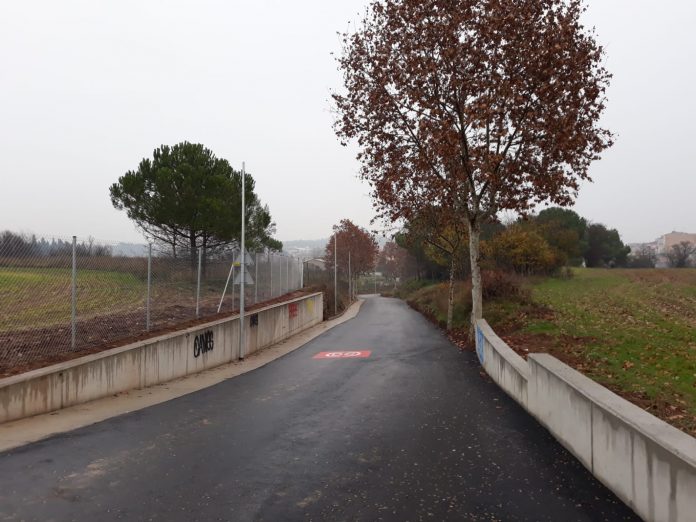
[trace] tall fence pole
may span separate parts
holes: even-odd
[[[290,257],[289,255],[286,259],[286,292],[290,292],[291,290],[290,277],[289,271],[290,267]]]
[[[235,278],[235,263],[233,259],[232,272],[232,287],[231,291],[232,303],[232,307],[234,310],[235,304],[235,286],[234,282]]]
[[[270,287],[270,291],[269,298],[272,299],[273,297],[273,254],[269,251],[268,257],[269,273]]]
[[[300,288],[304,288],[304,272],[305,264],[303,260],[299,260],[301,264],[300,281]]]
[[[76,278],[77,274],[76,255],[76,236],[72,236],[72,284],[71,307],[71,346],[74,351],[76,345],[76,311],[77,297]]]
[[[147,286],[146,309],[146,331],[150,331],[151,321],[151,290],[152,268],[152,245],[150,242],[148,245],[147,272]]]
[[[334,235],[334,313],[336,314],[338,313],[337,308],[337,297],[338,293],[337,284],[337,232]]]
[[[196,318],[199,318],[200,296],[201,282],[202,260],[203,248],[199,248],[198,263],[197,281],[196,302]]]
[[[258,277],[258,252],[256,252],[255,255],[255,278],[254,285],[255,283],[254,290],[254,304],[258,304],[258,288],[259,284]]]
[[[349,250],[348,255],[348,271],[349,293],[349,303],[351,303],[353,299],[352,277],[351,266],[351,253]]]
[[[240,359],[244,359],[245,345],[244,327],[245,285],[245,275],[246,271],[245,258],[245,164],[243,161],[242,166],[242,175],[241,228],[241,251],[240,258],[241,262],[240,267],[240,312],[239,316],[240,326]]]
[[[283,294],[282,273],[282,257],[280,254],[278,258],[279,272],[279,296]]]

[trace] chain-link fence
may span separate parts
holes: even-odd
[[[162,332],[198,319],[235,311],[239,309],[241,269],[239,250],[207,255],[201,248],[193,255],[166,255],[146,245],[101,242],[71,238],[36,239],[5,233],[0,235],[0,376],[17,373],[141,338],[155,331]],[[303,288],[302,260],[282,254],[266,252],[245,254],[245,306],[252,308]]]
[[[340,267],[335,271],[333,265],[326,266],[323,259],[312,259],[304,262],[304,272],[303,279],[304,285],[324,293],[323,305],[325,318],[333,317],[344,312],[357,297],[358,290],[355,277],[350,281],[348,267]]]

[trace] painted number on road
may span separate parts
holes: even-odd
[[[334,352],[321,352],[317,354],[312,358],[316,359],[333,359],[356,358],[367,358],[371,356],[371,351],[338,351]]]

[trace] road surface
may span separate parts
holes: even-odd
[[[633,513],[599,483],[535,421],[482,374],[474,353],[460,353],[436,328],[396,299],[369,298],[356,318],[333,329],[294,352],[262,368],[192,394],[168,402],[0,454],[0,520],[70,520],[107,522],[112,520],[197,521],[330,521],[563,520],[637,520]],[[315,354],[328,351],[371,351],[370,357],[350,359],[314,359]]]

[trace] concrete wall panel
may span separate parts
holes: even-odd
[[[477,325],[477,353],[486,371],[497,384],[509,395],[527,409],[528,395],[528,389],[529,367],[527,363],[498,337],[485,321],[479,321]]]
[[[150,386],[221,365],[238,359],[240,354],[239,337],[239,316],[234,316],[135,343],[0,380],[0,422],[12,420],[55,410],[128,390]],[[251,328],[249,316],[245,317],[247,355],[287,338],[291,332],[296,333],[322,322],[323,294],[313,294],[254,311],[259,317],[259,325]],[[298,311],[289,322],[290,306]],[[205,341],[212,333],[212,350]]]
[[[538,364],[535,355],[529,355],[528,361],[532,372],[529,384],[529,411],[572,453],[589,469],[592,470],[592,403],[585,397],[579,394],[555,373]]]
[[[647,521],[690,522],[696,521],[696,440],[620,397],[548,354],[530,354],[526,362],[520,358],[493,332],[485,321],[478,321],[477,326],[477,354],[485,370],[497,384],[533,415],[601,481],[638,514]]]

